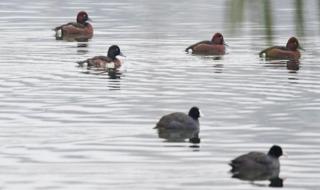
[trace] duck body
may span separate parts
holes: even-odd
[[[281,59],[292,60],[296,60],[300,59],[301,55],[298,49],[302,49],[300,46],[298,41],[297,38],[293,37],[291,37],[288,41],[286,45],[287,46],[275,46],[267,48],[261,51],[259,54],[260,57],[264,57],[270,59]]]
[[[77,22],[70,22],[66,24],[56,27],[53,29],[56,33],[56,38],[72,38],[70,37],[79,38],[85,38],[89,39],[93,37],[93,27],[90,23],[86,22],[90,20],[87,13],[83,11],[82,11],[78,13],[77,18]]]
[[[56,27],[54,30],[57,32],[61,32],[61,35],[64,36],[77,35],[82,36],[86,36],[89,38],[91,38],[93,35],[93,28],[91,24],[89,23],[84,23],[84,24],[73,22],[72,22]]]
[[[187,47],[185,51],[187,52],[190,50],[191,50],[193,54],[208,55],[224,55],[225,53],[225,44],[224,39],[221,33],[217,33],[212,37],[211,41],[207,40],[203,41],[201,41],[188,47]]]
[[[105,68],[106,69],[116,69],[120,68],[122,64],[120,60],[116,58],[117,59],[113,59],[109,57],[105,56],[97,56],[93,57],[79,63],[87,63],[87,67]]]
[[[265,180],[273,178],[278,176],[280,171],[280,165],[279,158],[282,154],[282,150],[280,146],[275,145],[270,148],[270,149],[268,153],[256,152],[250,152],[246,154],[242,155],[239,156],[232,160],[229,164],[232,168],[231,171],[233,173],[233,177],[234,177],[246,180]]]
[[[231,164],[233,172],[240,171],[249,170],[266,171],[280,168],[280,165],[279,160],[269,156],[267,154],[260,152],[250,152],[248,153],[240,156],[231,161],[230,166]]]
[[[176,112],[164,116],[160,119],[156,126],[156,128],[175,129],[183,129],[188,130],[186,129],[194,130],[198,130],[199,126],[199,121],[197,120],[195,120],[188,115],[184,113],[180,112]]]
[[[121,51],[119,47],[117,45],[113,45],[109,47],[107,56],[97,56],[87,59],[86,60],[77,62],[80,66],[82,66],[86,63],[88,68],[92,68],[92,67],[96,68],[109,69],[117,69],[121,67],[122,63],[117,57],[118,56],[124,56]]]
[[[200,117],[200,112],[198,108],[196,107],[192,107],[189,111],[189,113],[187,114],[180,112],[176,112],[172,113],[162,116],[158,122],[157,123],[155,128],[156,130],[157,128],[159,137],[162,138],[166,139],[170,141],[185,141],[183,140],[188,139],[193,143],[200,143],[199,132],[200,131],[199,126],[199,122],[198,118]]]

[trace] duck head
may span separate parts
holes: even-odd
[[[298,49],[304,50],[299,44],[298,39],[294,37],[291,37],[288,41],[286,45],[286,48],[290,50],[295,51]]]
[[[198,107],[192,107],[189,111],[188,115],[195,120],[199,120],[198,119],[201,115],[200,111]]]
[[[109,47],[108,52],[108,57],[110,57],[112,59],[116,59],[116,56],[124,56],[121,51],[119,47],[117,45],[113,45]]]
[[[77,16],[77,23],[81,24],[85,24],[87,20],[88,21],[92,21],[91,20],[88,15],[85,11],[80,11]]]
[[[212,43],[214,44],[221,45],[225,45],[224,39],[222,34],[220,33],[215,33],[211,40]]]
[[[278,158],[283,155],[283,152],[281,147],[277,145],[273,145],[270,149],[268,153],[268,155],[269,155],[273,157]]]

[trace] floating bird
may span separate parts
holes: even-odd
[[[287,42],[286,46],[276,46],[270,47],[261,51],[259,54],[260,57],[263,57],[271,59],[280,59],[297,60],[299,59],[301,55],[298,49],[304,50],[300,45],[297,38],[295,37],[291,37]]]
[[[233,173],[233,177],[245,180],[255,181],[256,180],[268,180],[279,177],[280,167],[279,157],[283,155],[282,148],[277,145],[273,145],[270,149],[268,153],[266,154],[262,152],[250,152],[246,154],[240,156],[232,160],[229,164],[232,167],[231,172]]]
[[[207,41],[202,41],[192,45],[185,49],[186,52],[189,52],[191,49],[193,54],[210,55],[224,55],[225,53],[225,48],[226,44],[224,41],[223,35],[220,33],[215,33],[211,40],[212,41],[205,40]]]
[[[198,137],[199,131],[199,122],[198,118],[200,117],[200,111],[198,107],[192,107],[189,111],[188,115],[184,113],[180,112],[176,112],[172,113],[162,116],[156,125],[155,129],[158,129],[160,139],[161,138],[165,138],[171,140],[176,140],[178,141],[183,140],[189,138],[191,142],[196,143],[200,143],[200,138]]]
[[[77,62],[79,65],[80,66],[84,66],[85,63],[87,63],[87,67],[89,68],[91,67],[107,69],[117,69],[121,67],[122,63],[117,57],[118,56],[124,56],[117,45],[113,45],[109,47],[107,56],[97,56],[87,59],[86,60]]]
[[[92,38],[93,34],[93,28],[91,24],[86,21],[91,21],[91,20],[88,15],[85,11],[80,11],[77,16],[77,22],[72,22],[56,27],[53,29],[56,33],[56,37],[57,39],[70,38],[84,38],[88,39]]]

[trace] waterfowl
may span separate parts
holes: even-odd
[[[286,46],[276,46],[270,47],[261,51],[259,54],[260,57],[263,57],[271,59],[280,59],[297,60],[299,59],[301,55],[298,49],[304,50],[302,49],[300,45],[297,38],[295,37],[291,37],[287,42]]]
[[[199,123],[200,111],[198,107],[192,107],[189,111],[188,115],[182,112],[176,112],[172,113],[162,116],[158,122],[157,123],[155,128],[158,129],[160,139],[161,138],[168,138],[166,139],[173,137],[177,139],[184,139],[189,138],[191,142],[195,143],[199,143],[200,141],[199,136],[198,138],[199,130]]]
[[[209,40],[199,42],[190,46],[185,49],[186,52],[189,52],[191,49],[193,54],[210,55],[224,55],[225,53],[225,48],[226,44],[225,44],[223,35],[220,33],[215,33],[212,38],[211,41],[207,41]]]
[[[266,154],[262,152],[250,152],[246,154],[239,156],[231,161],[229,164],[232,167],[231,172],[233,173],[233,177],[234,177],[247,180],[264,180],[273,178],[278,176],[279,175],[280,167],[279,157],[283,155],[283,152],[281,147],[277,145],[273,145],[270,149],[268,153]]]
[[[80,11],[77,15],[77,22],[72,22],[56,27],[53,29],[56,33],[56,37],[58,38],[71,37],[79,37],[88,38],[86,39],[92,38],[93,34],[93,28],[91,24],[86,21],[91,21],[91,20],[88,15],[85,11]]]
[[[86,63],[87,63],[87,67],[92,67],[108,69],[117,69],[121,67],[122,63],[117,57],[118,56],[124,56],[121,51],[119,47],[117,45],[113,45],[109,47],[107,56],[97,56],[87,59],[86,60],[77,62],[80,65],[78,66],[82,66]]]

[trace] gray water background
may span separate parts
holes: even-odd
[[[269,181],[252,183],[231,178],[227,163],[236,156],[252,150],[267,151],[272,144],[280,144],[289,157],[282,159],[280,177],[285,178],[283,189],[319,189],[320,183],[320,130],[318,124],[320,120],[320,99],[319,32],[320,26],[319,1],[314,0],[302,1],[297,0],[269,1],[232,0],[223,1],[195,0],[177,1],[165,0],[159,1],[153,0],[67,1],[14,0],[0,2],[0,189],[186,189],[268,189]],[[200,107],[205,116],[201,120],[201,144],[197,147],[190,147],[189,143],[171,143],[158,138],[156,131],[152,129],[162,115],[175,111],[187,112],[190,107],[195,105]],[[86,10],[92,19],[95,32],[93,39],[86,43],[56,41],[52,30],[55,26],[74,20],[78,10]],[[124,68],[120,76],[112,77],[105,73],[89,71],[77,67],[75,62],[97,55],[105,55],[108,47],[117,43],[126,56]],[[258,57],[259,51],[271,45],[284,45],[290,36],[297,36],[304,49],[298,70],[288,70],[285,64],[273,64]],[[183,51],[187,46],[198,41],[209,39],[216,32],[222,32],[228,45],[227,54],[221,58],[194,56],[187,54]]]

